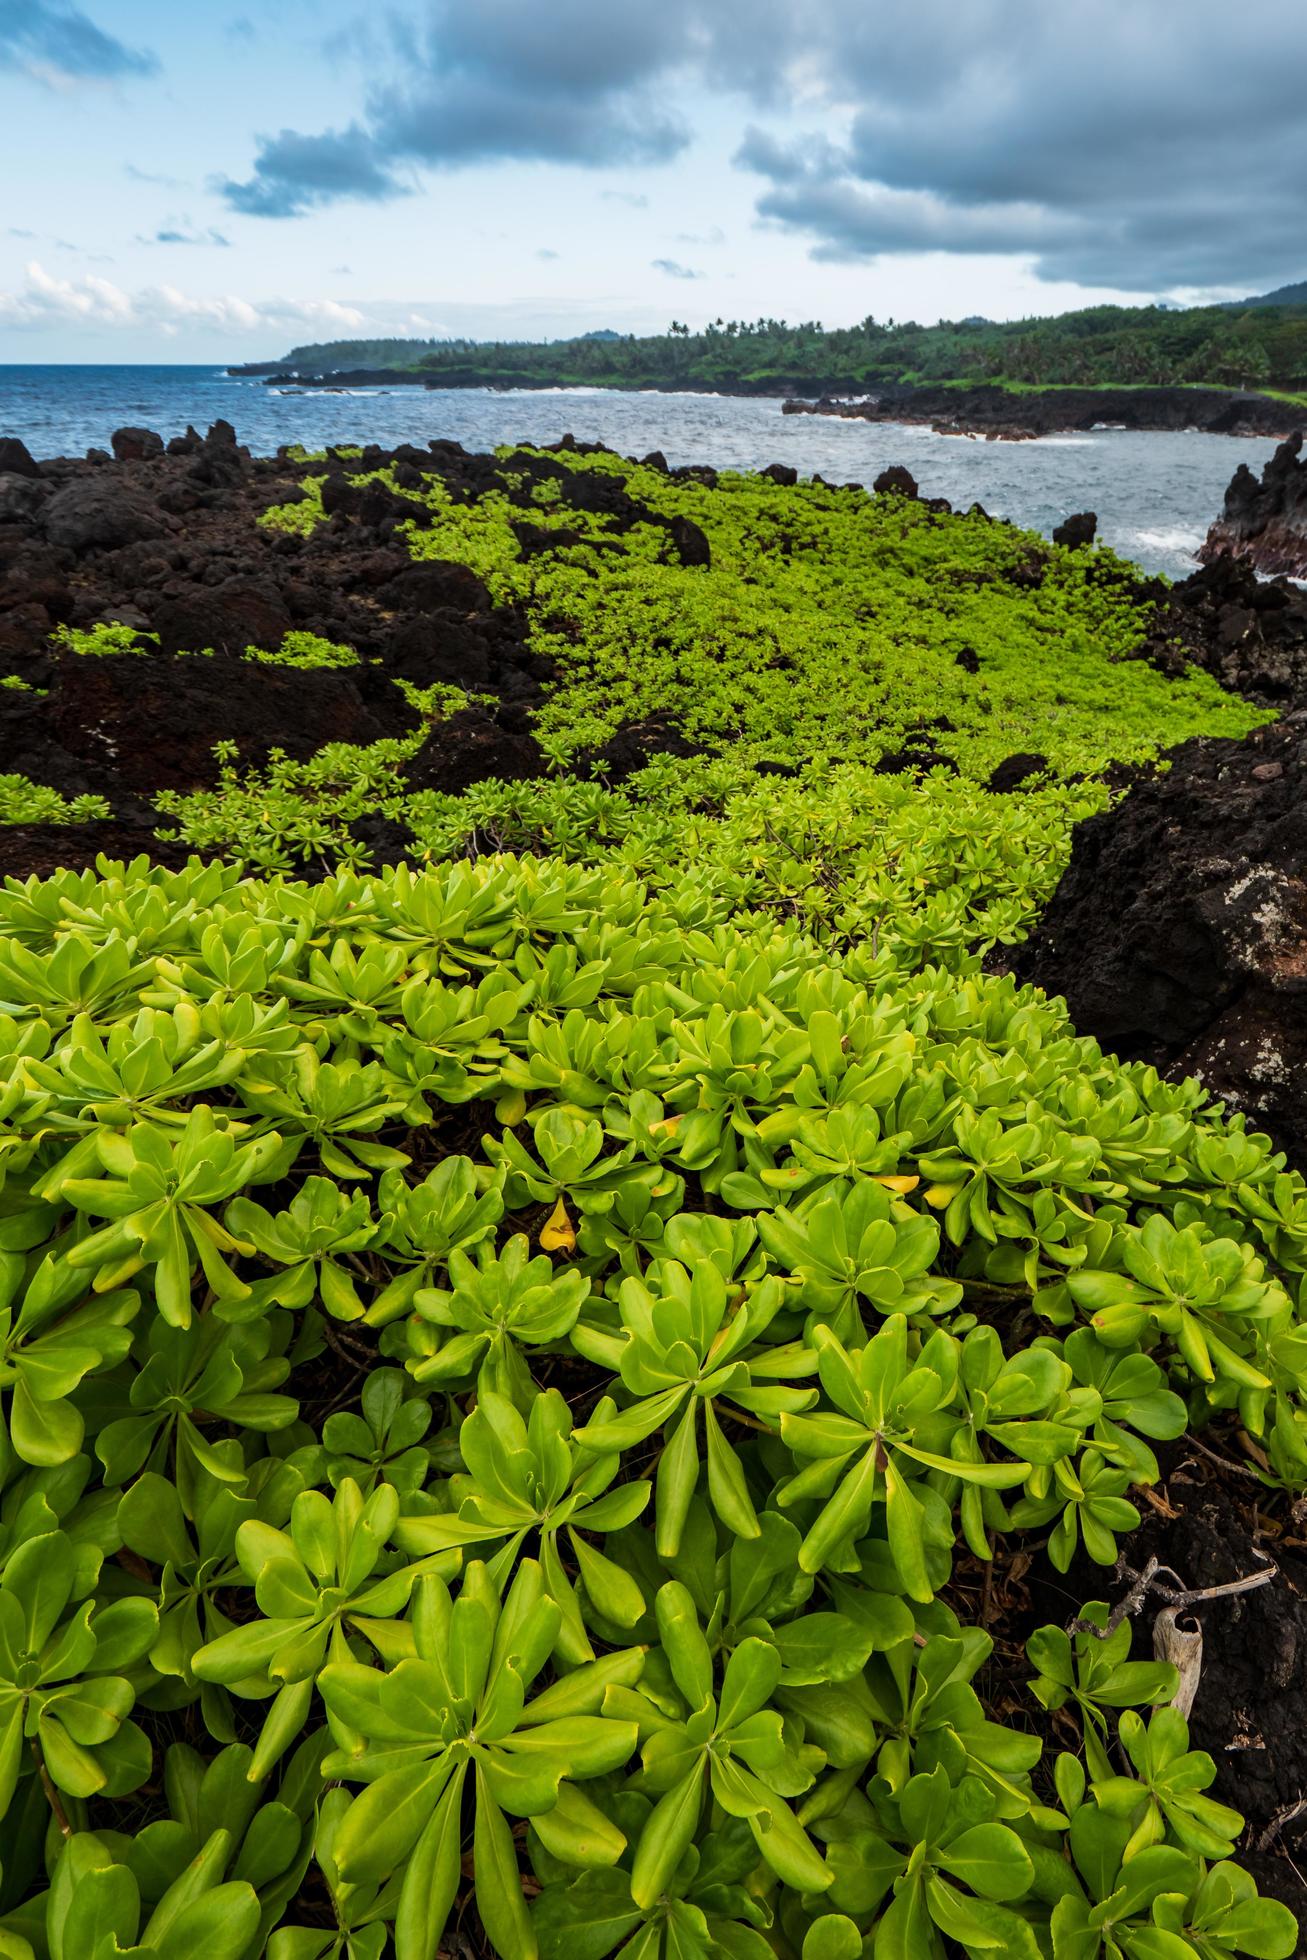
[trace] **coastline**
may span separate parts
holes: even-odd
[[[573,384],[588,391],[627,395],[650,393],[673,395],[700,394],[740,399],[781,398],[783,413],[926,426],[941,434],[1013,441],[1106,428],[1163,433],[1196,432],[1282,440],[1307,420],[1307,409],[1272,394],[1201,387],[1054,387],[1014,391],[996,384],[886,384],[873,394],[855,395],[833,383],[812,396],[801,382],[768,376],[755,387],[723,385],[711,390],[688,388],[683,380],[643,378],[637,383],[594,380]],[[225,369],[229,378],[254,380],[287,393],[348,393],[359,389],[411,387],[430,392],[482,390],[493,393],[549,393],[568,386],[556,379],[470,368],[429,375],[412,370],[367,367],[303,374],[272,363],[252,363]]]
[[[1283,439],[1307,418],[1307,411],[1277,397],[1252,392],[1189,387],[1053,388],[1015,392],[990,383],[969,387],[898,385],[857,401],[823,396],[815,401],[796,398],[785,401],[782,413],[826,415],[845,419],[925,425],[941,434],[1009,441],[1033,440],[1045,435],[1086,432],[1107,427],[1143,432],[1176,433],[1192,430],[1202,433]]]

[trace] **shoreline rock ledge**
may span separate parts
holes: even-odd
[[[1260,572],[1307,580],[1307,461],[1299,460],[1305,437],[1301,430],[1280,444],[1258,480],[1245,463],[1239,466],[1226,491],[1222,514],[1213,524],[1197,556],[1208,564],[1225,553],[1249,562]]]

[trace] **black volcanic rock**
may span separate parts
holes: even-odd
[[[1307,711],[1299,710],[1240,741],[1199,738],[1172,751],[1170,770],[1138,780],[1117,806],[1078,825],[1068,870],[1016,964],[1021,978],[1065,997],[1076,1027],[1127,1058],[1147,1060],[1175,1075],[1193,1075],[1302,1163],[1307,1157]]]
[[[1239,466],[1226,491],[1222,515],[1212,526],[1198,556],[1208,562],[1225,553],[1248,561],[1261,572],[1285,574],[1294,578],[1307,578],[1307,462],[1299,461],[1304,439],[1301,430],[1280,444],[1258,480],[1245,463]]]
[[[119,461],[138,461],[154,459],[164,454],[163,438],[149,428],[126,426],[113,432],[110,439],[114,458]]]
[[[1250,561],[1222,553],[1172,588],[1159,587],[1158,603],[1148,638],[1133,657],[1146,658],[1172,678],[1191,663],[1203,667],[1227,688],[1265,707],[1307,702],[1307,593],[1284,577],[1261,578]]]
[[[153,502],[135,492],[115,476],[100,474],[76,479],[56,490],[44,507],[43,517],[45,533],[50,542],[79,554],[94,549],[113,549],[163,535],[169,528],[168,519]]]
[[[22,441],[13,437],[0,437],[0,473],[18,477],[37,478],[41,473],[38,464]]]
[[[897,384],[881,386],[872,398],[856,400],[794,400],[783,403],[783,413],[832,415],[847,419],[924,424],[948,435],[980,435],[1019,439],[1104,426],[1174,432],[1195,429],[1209,433],[1282,437],[1290,431],[1297,412],[1275,397],[1213,388],[1167,387],[1084,388],[1060,387],[1015,393],[993,383],[964,386]]]
[[[1094,542],[1097,526],[1097,514],[1092,512],[1084,512],[1071,515],[1052,531],[1052,543],[1074,549],[1086,548]]]
[[[917,482],[910,472],[902,465],[892,465],[880,473],[873,481],[873,491],[877,494],[896,493],[910,499],[916,499],[919,494]]]

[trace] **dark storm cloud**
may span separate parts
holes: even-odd
[[[431,0],[420,27],[395,28],[401,79],[379,84],[369,94],[364,124],[314,137],[288,130],[262,143],[249,181],[223,185],[229,204],[253,215],[287,216],[342,197],[386,197],[401,193],[393,168],[401,163],[451,168],[491,161],[547,162],[587,167],[647,165],[668,161],[689,143],[690,133],[662,86],[670,72],[688,59],[693,38],[692,0],[677,0],[637,13],[602,0],[556,0],[546,9],[533,0],[479,0],[474,8],[453,0]]]
[[[43,79],[112,80],[152,73],[158,67],[154,55],[129,47],[101,28],[75,7],[60,5],[57,0],[0,0],[0,68],[18,68]]]
[[[348,129],[263,139],[249,179],[224,186],[229,203],[253,215],[292,216],[343,198],[400,196],[414,168],[454,168],[493,160],[619,168],[669,162],[691,141],[685,105],[722,120],[756,121],[736,160],[761,178],[759,219],[804,238],[819,258],[866,260],[888,252],[1020,253],[1041,276],[1159,292],[1175,286],[1274,284],[1307,271],[1301,216],[1307,199],[1307,11],[1298,0],[1262,0],[1255,17],[1216,0],[1100,0],[1091,15],[1035,0],[799,0],[669,0],[637,9],[602,0],[425,0],[418,13],[373,34],[364,67],[378,78]]]
[[[1192,0],[1182,13],[1162,0],[1102,0],[1091,19],[1032,0],[975,0],[964,10],[933,0],[870,9],[831,0],[804,9],[809,41],[805,62],[824,102],[847,116],[835,141],[826,114],[822,134],[796,146],[751,131],[737,160],[766,179],[759,216],[811,240],[816,257],[862,259],[893,251],[1017,252],[1032,258],[1040,277],[1155,291],[1174,286],[1253,285],[1301,275],[1307,255],[1301,223],[1307,188],[1307,10],[1286,0],[1263,0],[1255,21],[1211,0]]]

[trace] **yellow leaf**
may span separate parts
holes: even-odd
[[[539,1243],[547,1251],[561,1250],[570,1253],[576,1248],[576,1233],[561,1197],[540,1233]]]
[[[916,1189],[921,1179],[915,1175],[878,1175],[871,1180],[900,1195],[907,1195]]]
[[[505,1127],[511,1128],[521,1122],[525,1115],[527,1106],[525,1093],[520,1090],[510,1090],[503,1095],[496,1104],[495,1113],[497,1120]]]
[[[923,1193],[926,1203],[935,1208],[944,1210],[962,1188],[962,1183],[950,1183],[933,1184]]]

